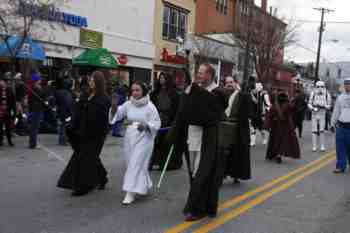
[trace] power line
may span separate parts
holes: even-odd
[[[324,23],[329,24],[350,24],[350,21],[324,21]],[[319,23],[319,21],[308,20],[300,19],[296,19],[291,21],[295,21],[305,23]]]
[[[328,64],[333,65],[339,69],[343,70],[341,71],[347,71],[345,72],[343,72],[343,74],[348,76],[350,77],[350,73],[347,73],[350,72],[350,71],[345,69],[334,62],[332,62],[326,59],[325,57],[321,56],[323,60],[327,62]],[[312,53],[317,55],[317,52],[314,50],[300,43],[296,42],[295,45],[297,45],[297,46],[306,50]]]

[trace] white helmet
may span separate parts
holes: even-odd
[[[325,88],[325,82],[323,81],[317,81],[316,84],[316,88]]]
[[[263,89],[263,84],[261,82],[257,82],[256,84],[255,82],[255,89],[258,91],[262,91]]]

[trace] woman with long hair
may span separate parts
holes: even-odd
[[[161,124],[158,112],[156,108],[150,100],[148,93],[148,89],[144,83],[140,82],[134,82],[131,87],[131,95],[130,99],[122,105],[118,107],[118,99],[116,95],[112,98],[112,106],[109,115],[109,120],[110,124],[113,124],[120,119],[127,118],[129,124],[126,130],[123,147],[126,164],[127,166],[123,184],[123,190],[127,193],[122,203],[125,204],[130,204],[135,200],[136,194],[142,195],[146,195],[152,184],[148,170],[148,168],[152,153],[154,144],[154,139]]]
[[[160,116],[162,128],[170,127],[175,118],[177,111],[180,97],[175,88],[176,88],[175,83],[173,79],[169,74],[161,73],[158,80],[156,81],[154,90],[151,94],[151,99],[158,111]],[[158,165],[159,169],[163,169],[171,146],[165,139],[167,131],[159,131],[155,140],[155,145],[150,165],[150,170],[152,170],[154,165]],[[177,148],[175,147],[168,166],[169,170],[179,169],[182,165],[182,157],[180,153],[178,153]]]
[[[95,71],[89,79],[89,94],[87,98],[80,98],[73,115],[70,129],[68,133],[69,141],[71,142],[74,152],[66,168],[58,181],[58,187],[69,189],[73,190],[72,196],[81,196],[86,194],[95,188],[104,189],[107,182],[107,172],[101,161],[100,156],[106,137],[109,128],[108,119],[108,113],[110,106],[110,101],[106,94],[106,90],[103,72]]]

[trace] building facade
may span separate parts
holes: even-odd
[[[155,56],[154,35],[154,29],[155,1],[140,1],[106,0],[102,1],[92,0],[75,0],[73,1],[64,1],[64,3],[49,11],[39,9],[39,12],[44,12],[43,16],[37,26],[33,28],[31,35],[34,40],[41,42],[45,50],[47,59],[43,64],[50,66],[65,60],[69,62],[87,48],[95,47],[108,48],[119,62],[122,71],[126,79],[137,80],[150,81],[153,67],[153,60]],[[28,6],[28,11],[35,11],[37,6]]]
[[[207,34],[219,34],[232,32],[234,25],[235,18],[236,0],[210,0],[212,1],[204,0],[196,0],[196,22],[195,33],[200,35]]]
[[[154,66],[154,78],[157,78],[161,72],[167,72],[174,76],[177,82],[183,83],[184,79],[181,70],[187,62],[186,54],[178,52],[182,47],[187,35],[192,33],[194,30],[196,10],[195,12],[196,1],[190,0],[156,0],[155,5],[154,43],[156,47],[155,51]]]

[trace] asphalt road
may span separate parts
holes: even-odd
[[[229,179],[225,181],[220,193],[221,210],[217,218],[189,224],[183,224],[182,209],[187,197],[188,187],[188,177],[185,169],[168,172],[160,189],[154,187],[148,196],[140,198],[133,205],[126,207],[120,205],[124,194],[121,190],[123,175],[125,168],[121,151],[122,138],[108,138],[102,154],[102,159],[109,173],[110,181],[105,191],[95,191],[86,196],[77,198],[71,197],[69,191],[56,188],[56,182],[71,154],[70,148],[56,145],[56,135],[40,135],[42,149],[27,150],[27,137],[15,137],[16,148],[0,147],[0,233],[133,233],[190,232],[245,233],[313,232],[318,233],[349,233],[350,201],[348,179],[349,174],[335,175],[331,172],[334,167],[333,134],[327,134],[327,143],[328,151],[324,153],[311,153],[311,137],[307,121],[305,136],[300,142],[302,150],[302,160],[286,160],[280,165],[264,160],[266,146],[258,145],[252,149],[252,159],[253,179],[236,185]],[[155,187],[160,175],[160,172],[152,172],[152,177]],[[311,161],[317,161],[309,165]]]

